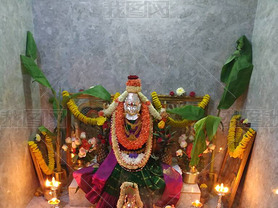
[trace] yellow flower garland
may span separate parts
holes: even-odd
[[[114,96],[113,101],[115,101],[121,94],[118,92],[116,92]]]
[[[83,114],[79,111],[78,107],[75,103],[73,99],[69,99],[69,102],[68,100],[67,105],[69,109],[74,116],[76,118],[86,124],[95,125],[97,125],[102,126],[106,120],[106,118],[101,116],[96,118],[94,118],[88,117]],[[63,91],[62,96],[63,94],[63,97],[69,96],[69,93],[67,91]]]
[[[202,101],[198,104],[199,107],[205,109],[208,104],[210,100],[210,96],[207,94],[203,97]]]
[[[42,155],[42,154],[37,145],[34,141],[29,141],[28,143],[30,147],[30,148],[34,155],[40,167],[44,174],[49,175],[51,175],[53,172],[55,164],[54,155],[54,151],[51,137],[49,137],[45,132],[41,132],[45,135],[45,140],[48,153],[48,166],[46,163]]]
[[[162,107],[162,105],[160,101],[156,92],[155,91],[151,93],[152,99],[155,109],[158,109],[156,110],[160,111]]]
[[[195,121],[188,120],[186,119],[180,120],[176,120],[170,117],[168,117],[167,121],[168,125],[170,125],[174,127],[181,128],[189,125]],[[155,91],[151,93],[152,99],[154,106],[157,110],[161,110],[162,106],[161,102],[160,101],[156,92]],[[202,101],[198,103],[198,106],[203,109],[205,109],[209,102],[210,98],[211,97],[207,94],[203,97]]]
[[[251,128],[248,129],[248,130],[243,136],[240,142],[239,141],[241,137],[242,132],[242,128],[237,128],[236,125],[237,120],[242,116],[238,115],[234,115],[231,120],[230,123],[229,127],[228,140],[228,150],[230,157],[243,159],[242,158],[245,150],[250,140],[254,138],[256,131]],[[239,143],[235,148],[235,142],[239,142]]]

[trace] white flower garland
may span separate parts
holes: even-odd
[[[134,170],[143,168],[147,163],[151,154],[152,146],[152,135],[153,137],[152,119],[150,119],[150,128],[149,139],[147,140],[145,152],[143,153],[141,153],[138,155],[139,159],[130,158],[128,154],[126,157],[126,154],[122,153],[119,146],[116,134],[115,121],[115,111],[112,116],[111,132],[112,142],[112,148],[114,152],[119,165],[127,169]]]
[[[152,104],[151,104],[149,105],[148,106],[150,114],[155,118],[155,119],[160,120],[163,118],[161,117],[159,112],[154,108]],[[142,95],[144,94],[140,92],[138,92],[138,94],[140,98],[140,100],[144,103],[149,101],[146,96]]]
[[[127,96],[129,94],[127,93],[129,92],[125,91],[118,97],[118,102],[114,101],[110,104],[108,108],[103,110],[103,112],[105,116],[109,116],[112,115],[112,114],[116,109],[118,105],[118,103],[119,102],[123,102]]]

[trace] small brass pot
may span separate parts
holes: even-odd
[[[191,184],[195,184],[197,181],[197,177],[198,179],[199,172],[183,172],[183,179],[184,183]]]

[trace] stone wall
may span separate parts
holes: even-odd
[[[278,78],[277,68],[278,64],[278,55],[277,51],[278,43],[278,29],[277,25],[278,19],[278,2],[275,0],[259,0],[256,15],[252,41],[253,45],[253,57],[254,69],[250,84],[247,100],[245,108],[245,113],[258,132],[254,145],[248,170],[245,181],[241,203],[241,207],[248,207],[252,208],[263,207],[276,208],[278,203],[278,199],[273,190],[278,188],[278,167],[277,158],[278,148],[277,129],[278,121],[277,112],[278,106],[277,102],[278,96],[277,92],[278,86],[277,82]]]
[[[80,89],[86,89],[93,85],[101,84],[112,93],[124,91],[126,79],[129,74],[138,74],[142,80],[143,93],[150,97],[150,92],[155,90],[159,93],[167,94],[172,90],[182,87],[187,91],[196,91],[197,95],[208,93],[212,96],[213,113],[223,91],[223,86],[219,81],[220,71],[225,61],[235,48],[237,39],[244,34],[250,39],[252,32],[257,0],[238,1],[218,0],[168,0],[162,1],[152,0],[148,1],[142,0],[137,1],[131,0],[127,1],[101,0],[74,0],[70,1],[58,0],[41,1],[33,1],[33,7],[35,31],[35,37],[41,57],[40,64],[47,77],[56,89],[60,88],[74,92]]]
[[[40,101],[39,92],[37,84],[31,83],[29,76],[22,74],[20,59],[20,54],[25,54],[26,42],[26,36],[27,30],[33,30],[32,7],[31,0],[20,1],[18,0],[1,0],[0,11],[0,103],[0,170],[1,174],[0,181],[0,207],[15,208],[23,208],[33,196],[35,190],[38,185],[34,169],[29,152],[27,142],[31,134],[40,122]]]

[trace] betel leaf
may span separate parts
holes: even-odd
[[[252,59],[252,48],[251,44],[245,36],[243,36],[237,40],[237,49],[228,59],[222,68],[221,75],[221,81],[226,84],[222,97],[218,106],[218,109],[228,109],[235,101],[238,97],[244,93],[247,88],[249,84],[252,73],[253,68]]]
[[[205,113],[204,109],[201,108],[197,106],[190,105],[186,105],[186,106],[181,107],[167,110],[168,113],[180,115],[183,118],[181,119],[194,120],[198,120],[204,117]]]
[[[110,101],[111,99],[111,94],[101,85],[97,85],[93,87],[84,91],[76,93],[71,95],[70,98],[74,98],[80,95],[84,94],[89,95],[100,98],[101,99],[106,101]]]
[[[37,58],[37,47],[35,41],[33,37],[33,35],[29,30],[27,33],[26,53],[26,56],[32,58],[30,59],[36,60]]]
[[[207,147],[206,143],[206,139],[210,140],[211,141],[216,133],[216,132],[221,120],[220,117],[216,117],[210,115],[196,122],[194,126],[195,134],[195,138],[193,143],[193,147],[191,153],[191,158],[190,165],[192,166],[196,166],[199,162],[199,155],[203,153],[206,149]]]
[[[20,58],[21,58],[21,62],[26,70],[27,73],[36,81],[46,87],[50,88],[52,91],[53,89],[49,82],[43,73],[34,61],[33,59],[26,56],[21,55]]]

